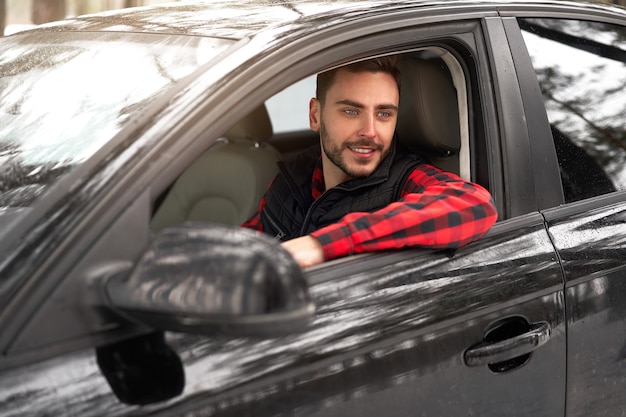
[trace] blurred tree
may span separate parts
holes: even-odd
[[[74,0],[75,12],[76,15],[83,15],[92,12],[92,8],[90,4],[89,0]]]
[[[4,34],[4,32],[6,24],[6,1],[4,0],[0,0],[0,36]]]
[[[66,5],[65,0],[33,0],[32,5],[31,14],[32,22],[35,24],[40,24],[63,19],[66,17]]]

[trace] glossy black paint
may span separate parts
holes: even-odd
[[[561,257],[566,277],[566,290],[568,341],[568,416],[606,416],[626,408],[626,399],[623,395],[626,384],[626,341],[623,330],[626,322],[626,241],[624,234],[626,227],[626,206],[622,198],[605,198],[593,203],[587,202],[565,209],[556,209],[547,213],[551,234]]]
[[[447,253],[428,253],[412,250],[357,258],[341,265],[324,265],[306,273],[317,308],[316,318],[304,333],[264,340],[172,335],[170,344],[184,361],[187,384],[184,394],[164,404],[150,406],[148,410],[165,410],[173,415],[182,415],[193,410],[221,415],[271,415],[279,409],[298,409],[320,415],[378,415],[386,409],[420,409],[422,415],[443,415],[461,409],[479,413],[497,409],[508,415],[555,415],[563,412],[564,394],[562,386],[565,376],[565,330],[562,279],[550,242],[537,215],[527,219],[497,225],[488,238],[462,249],[452,257]],[[550,341],[533,352],[530,360],[505,373],[497,374],[487,367],[466,367],[462,352],[482,340],[484,333],[504,318],[521,315],[531,321],[547,320],[552,330]],[[113,395],[93,396],[106,390],[103,379],[90,377],[60,401],[58,392],[40,393],[20,387],[30,410],[36,410],[35,399],[50,408],[49,400],[63,405],[69,414],[97,415],[104,408],[109,415],[123,415],[133,408],[120,407]],[[54,361],[30,367],[30,374],[55,375],[66,371]],[[484,384],[490,385],[490,396],[481,395]],[[10,395],[14,388],[4,385],[1,391]],[[16,370],[6,373],[7,377],[25,372]],[[90,413],[82,409],[90,403]]]

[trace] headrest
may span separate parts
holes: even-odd
[[[241,140],[243,139],[258,142],[263,142],[267,141],[272,137],[273,131],[270,119],[267,111],[264,105],[261,105],[248,114],[242,119],[225,134],[225,137],[232,140]]]
[[[428,60],[406,59],[399,62],[398,66],[401,72],[401,89],[397,128],[400,142],[412,151],[423,153],[427,156],[444,157],[458,154],[461,146],[459,114],[456,90],[446,65],[441,60],[435,59]]]

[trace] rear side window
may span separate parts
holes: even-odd
[[[559,19],[520,19],[519,23],[535,69],[543,95],[557,153],[566,202],[571,202],[620,190],[626,190],[626,106],[626,29],[621,26],[595,22]]]

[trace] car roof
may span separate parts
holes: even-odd
[[[321,25],[330,25],[361,16],[380,14],[383,9],[390,12],[417,7],[452,11],[456,9],[504,11],[509,10],[540,10],[548,8],[567,9],[581,9],[591,11],[619,11],[626,17],[626,12],[619,7],[595,2],[554,0],[527,0],[521,1],[499,0],[368,0],[364,1],[344,0],[273,0],[262,2],[255,0],[228,0],[216,2],[212,0],[191,0],[104,12],[76,17],[41,26],[34,30],[76,31],[107,31],[176,34],[208,36],[238,40],[255,35],[268,28],[282,26],[290,26],[290,30],[303,32],[314,30]]]

